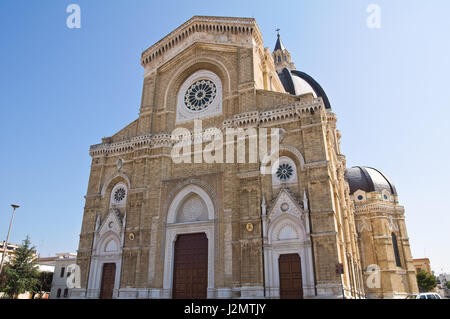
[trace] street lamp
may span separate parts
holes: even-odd
[[[7,244],[9,240],[10,233],[14,217],[15,211],[15,210],[21,206],[18,205],[12,204],[13,211],[11,219],[7,236],[6,240],[4,243],[3,248],[3,252],[0,265],[0,275],[2,272],[3,265],[7,252]]]

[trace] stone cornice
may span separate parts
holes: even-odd
[[[404,210],[403,206],[400,206],[393,203],[389,203],[378,201],[377,201],[369,203],[361,204],[357,203],[359,202],[354,202],[355,204],[355,213],[358,214],[371,213],[369,212],[385,213],[394,214],[392,213],[403,214]]]
[[[224,128],[243,127],[249,127],[264,126],[270,124],[278,124],[286,122],[291,122],[305,114],[317,111],[324,109],[323,99],[319,97],[311,101],[300,101],[293,104],[264,111],[250,111],[234,115],[233,117],[224,121],[223,126]]]
[[[279,107],[271,110],[261,111],[254,111],[237,114],[232,118],[223,122],[223,129],[229,128],[246,127],[257,127],[261,125],[273,125],[298,120],[300,116],[315,111],[324,110],[324,105],[321,97],[310,101],[300,101],[284,107]],[[97,144],[90,147],[90,156],[97,157],[130,153],[138,149],[148,148],[152,149],[162,147],[172,147],[174,142],[171,138],[171,134],[165,133],[161,133],[156,135],[147,134],[133,137],[131,139],[118,142]],[[316,123],[312,125],[321,125],[321,123]]]
[[[254,18],[237,18],[225,17],[203,16],[194,16],[162,39],[144,51],[141,57],[141,64],[145,67],[149,66],[154,68],[173,57],[192,43],[199,42],[245,46],[250,47],[254,45],[261,47],[263,46],[262,36]],[[252,39],[252,41],[247,40]]]
[[[171,134],[162,133],[155,135],[148,134],[134,137],[129,140],[119,142],[111,143],[103,143],[90,146],[90,156],[95,157],[109,155],[117,155],[131,152],[137,149],[150,147],[148,148],[170,147],[173,145],[171,139]]]

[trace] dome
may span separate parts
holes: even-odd
[[[287,92],[293,95],[313,94],[314,97],[321,97],[327,109],[331,109],[331,105],[325,92],[322,88],[312,77],[305,73],[296,70],[292,70],[292,71],[287,68],[283,68],[281,72],[278,75],[286,91]]]
[[[398,195],[395,187],[386,176],[376,169],[368,167],[357,166],[347,169],[345,173],[345,178],[349,184],[350,188],[350,194],[352,194],[358,190],[362,190],[366,192],[380,192],[384,190],[390,191],[389,192],[394,195]]]
[[[311,94],[316,98],[321,97],[325,105],[326,109],[331,109],[331,105],[325,92],[319,84],[309,75],[303,72],[295,70],[295,66],[293,62],[291,62],[291,57],[289,52],[284,45],[282,41],[279,32],[277,35],[277,40],[274,48],[273,55],[274,61],[278,76],[286,92],[296,96],[298,95]]]

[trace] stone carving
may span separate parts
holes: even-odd
[[[111,208],[110,211],[116,215],[119,221],[121,221],[122,220],[120,210],[116,208]]]
[[[218,208],[217,196],[213,188],[208,184],[201,180],[193,178],[190,178],[180,183],[170,191],[164,204],[163,209],[164,212],[167,212],[170,203],[178,192],[183,188],[188,185],[193,184],[191,185],[196,185],[204,189],[212,200],[214,204],[214,214],[216,218],[217,216],[217,206]]]
[[[197,220],[202,214],[203,207],[199,199],[197,198],[193,198],[188,200],[185,204],[183,208],[183,215],[189,220]]]
[[[274,220],[279,216],[283,214],[287,214],[293,216],[297,218],[301,218],[304,213],[302,205],[296,201],[295,196],[286,188],[282,188],[278,194],[272,201],[270,207],[268,211],[268,222],[270,223]]]
[[[293,226],[289,224],[284,224],[286,225],[282,226],[278,234],[277,239],[280,240],[284,240],[295,239],[299,237],[298,234],[295,229],[295,226]]]
[[[223,121],[223,128],[231,127],[256,126],[260,124],[275,123],[281,122],[285,123],[297,121],[299,116],[305,113],[315,112],[325,107],[321,98],[317,98],[307,102],[299,102],[283,107],[278,107],[272,110],[260,112],[256,111],[245,112],[234,115],[234,116]]]
[[[201,199],[197,196],[193,196],[185,201],[185,202],[182,206],[177,219],[178,222],[192,222],[204,220],[208,220],[208,216],[204,205]]]

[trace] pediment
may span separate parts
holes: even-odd
[[[279,216],[284,214],[288,214],[297,217],[302,217],[303,213],[303,206],[297,199],[295,195],[290,192],[287,188],[282,188],[279,192],[276,197],[272,202],[272,204],[268,212],[268,216],[269,222]]]
[[[98,234],[99,238],[103,238],[101,237],[106,233],[111,231],[117,233],[115,234],[119,234],[122,230],[122,220],[120,216],[120,212],[119,210],[115,208],[111,208],[106,218],[101,224],[100,229],[99,227]]]

